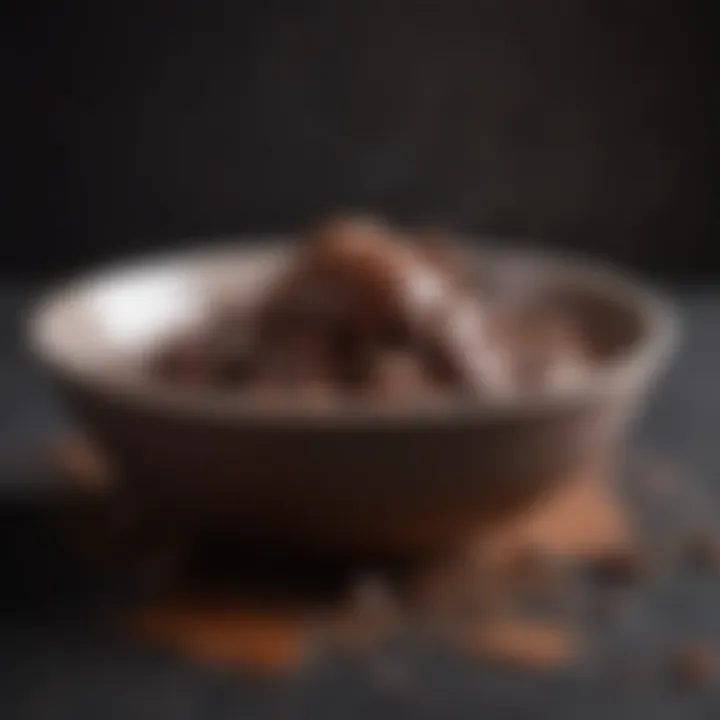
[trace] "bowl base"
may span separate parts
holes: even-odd
[[[356,627],[357,617],[347,618],[349,591],[370,567],[378,577],[392,582],[392,587],[428,587],[455,565],[450,557],[439,563],[390,557],[307,555],[296,552],[272,552],[266,547],[248,546],[243,538],[207,538],[145,516],[141,508],[129,506],[118,492],[111,470],[90,444],[79,436],[70,436],[53,445],[52,462],[67,488],[68,506],[76,511],[69,524],[81,551],[90,551],[115,578],[142,586],[141,601],[121,615],[124,630],[142,642],[167,647],[197,660],[264,673],[275,673],[297,667],[309,649],[309,618],[330,618],[337,631],[336,618],[344,618],[343,632],[365,640],[373,634],[364,626]],[[474,543],[510,565],[529,547],[541,546],[551,553],[584,560],[631,548],[630,520],[607,475],[596,466],[561,484],[551,495],[489,531],[485,526]],[[495,626],[489,660],[501,659],[509,641],[516,660],[533,664],[558,661],[557,649],[571,647],[571,628],[531,621],[530,640],[517,649],[518,626],[527,637],[527,618]],[[538,655],[538,648],[547,646],[550,656]],[[532,637],[544,638],[540,646]]]
[[[571,478],[558,481],[552,492],[507,518],[489,527],[484,521],[469,543],[500,548],[510,556],[531,544],[540,546],[556,554],[584,557],[626,547],[631,543],[630,525],[626,510],[617,496],[612,483],[610,464],[605,463],[584,470]],[[53,468],[60,476],[69,496],[84,500],[88,512],[103,516],[108,527],[124,527],[126,532],[136,536],[136,542],[131,543],[129,537],[123,541],[136,547],[141,536],[145,545],[167,543],[169,536],[185,548],[220,544],[237,552],[250,548],[255,544],[239,533],[236,537],[224,531],[221,538],[193,527],[183,527],[148,513],[117,491],[121,485],[106,461],[89,441],[78,434],[58,439],[52,446],[51,461]],[[366,560],[394,561],[402,558],[390,552],[358,553]],[[332,552],[314,549],[306,554],[342,562],[342,557]],[[272,554],[288,554],[279,542]],[[270,543],[264,540],[261,544],[264,553],[270,552]],[[112,522],[106,520],[113,515],[123,517]],[[290,554],[298,554],[296,545]]]

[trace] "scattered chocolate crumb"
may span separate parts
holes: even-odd
[[[683,686],[697,686],[707,684],[717,679],[719,666],[718,654],[713,648],[701,643],[689,643],[678,649],[672,661],[672,671],[674,679]]]
[[[155,606],[143,608],[130,619],[130,627],[134,635],[158,645],[168,647],[189,658],[218,666],[239,667],[254,674],[271,675],[286,673],[297,669],[303,661],[307,647],[307,635],[304,621],[292,614],[249,607],[240,601],[224,604],[213,598],[199,599],[178,598]]]
[[[525,620],[520,618],[508,618],[482,623],[476,631],[469,634],[469,649],[482,658],[488,660],[535,668],[553,668],[567,665],[577,654],[579,641],[575,634],[568,628],[538,621]]]

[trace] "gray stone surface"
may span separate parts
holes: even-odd
[[[158,654],[133,649],[82,622],[98,595],[88,591],[87,578],[58,548],[43,520],[24,497],[27,488],[36,499],[52,482],[42,470],[42,440],[65,422],[62,412],[21,349],[20,332],[23,313],[33,295],[32,289],[15,287],[0,293],[0,466],[0,572],[6,581],[0,595],[0,717],[9,720],[104,720],[297,719],[413,718],[447,720],[466,718],[557,720],[720,718],[720,693],[710,690],[683,695],[662,681],[643,691],[626,691],[586,667],[558,677],[535,677],[483,668],[463,660],[434,653],[413,656],[411,687],[405,693],[380,687],[369,668],[331,664],[280,682],[259,682],[228,674],[213,673]],[[675,364],[663,381],[637,431],[636,444],[660,453],[688,471],[683,502],[659,509],[653,518],[658,532],[667,534],[672,526],[694,523],[698,517],[684,505],[698,507],[712,519],[717,515],[720,463],[720,383],[716,382],[720,358],[720,294],[701,288],[677,293],[685,321],[685,337]],[[684,574],[675,576],[645,591],[642,620],[632,632],[605,639],[618,664],[640,648],[647,660],[660,662],[676,640],[697,635],[720,641],[720,580]]]

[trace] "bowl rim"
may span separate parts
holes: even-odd
[[[86,272],[43,293],[31,308],[26,328],[29,345],[36,358],[56,378],[70,386],[150,410],[154,409],[182,416],[228,419],[237,421],[316,426],[335,428],[363,425],[393,425],[442,424],[448,421],[489,419],[505,417],[516,418],[582,408],[615,394],[626,394],[646,376],[655,374],[668,362],[680,337],[680,321],[675,305],[667,295],[626,270],[604,262],[572,254],[514,247],[503,240],[503,249],[484,244],[487,238],[476,236],[468,250],[478,258],[492,256],[505,260],[538,261],[591,286],[618,302],[634,309],[643,324],[639,338],[600,369],[580,388],[549,394],[523,395],[484,399],[444,397],[399,404],[355,403],[328,406],[285,403],[260,405],[241,395],[220,396],[206,393],[181,392],[158,384],[134,381],[124,376],[89,372],[59,355],[45,330],[47,319],[71,298],[87,292],[104,280],[139,271],[158,270],[169,265],[194,262],[231,253],[238,255],[284,253],[298,242],[294,236],[260,235],[216,238],[201,247],[190,247],[142,254]]]

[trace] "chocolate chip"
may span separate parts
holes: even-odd
[[[251,379],[255,366],[254,359],[249,356],[237,355],[219,358],[214,374],[217,379],[224,385],[229,385],[234,386],[241,385]]]
[[[396,351],[394,352],[385,352],[378,356],[376,363],[377,388],[383,397],[394,398],[404,398],[420,395],[428,390],[429,381],[424,373],[424,369],[416,356],[409,352]]]
[[[246,340],[243,336],[226,333],[222,333],[208,339],[206,349],[212,364],[212,372],[213,380],[222,385],[241,385],[251,380],[257,371],[258,359]]]
[[[207,348],[200,339],[182,339],[170,344],[151,361],[151,375],[157,379],[179,385],[194,386],[206,385],[211,383],[215,369],[212,357]]]
[[[307,334],[293,334],[277,338],[263,347],[259,371],[259,376],[266,382],[274,383],[286,387],[296,387],[305,383],[314,382],[326,376],[328,363],[327,350],[324,345],[322,338]]]
[[[421,361],[429,378],[436,384],[440,386],[455,386],[461,381],[462,375],[453,354],[446,347],[439,343],[425,343],[418,350]]]
[[[331,388],[342,393],[375,393],[389,397],[408,397],[428,390],[501,396],[514,392],[521,362],[512,353],[520,351],[511,343],[505,317],[496,315],[463,277],[473,264],[465,262],[460,248],[440,234],[413,242],[371,217],[342,217],[324,221],[309,234],[309,247],[300,251],[255,302],[255,306],[219,304],[212,310],[209,324],[195,334],[165,347],[153,360],[152,376],[185,387],[245,388],[252,396],[252,384],[294,391],[307,383],[315,384],[324,403]],[[552,375],[556,383],[575,383],[578,367],[568,360],[567,344],[576,341],[571,328],[552,313],[530,310],[536,314],[534,344],[558,347],[551,354],[558,371]],[[401,363],[385,354],[400,350],[408,355]]]
[[[335,379],[344,387],[354,389],[368,384],[373,374],[374,362],[372,342],[364,333],[355,328],[346,326],[336,328],[330,337],[330,359]]]

